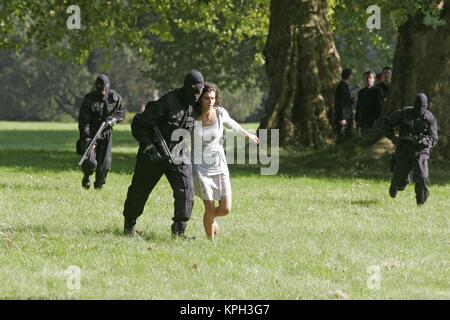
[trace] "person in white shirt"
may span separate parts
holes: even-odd
[[[231,129],[244,135],[253,143],[258,144],[259,138],[242,128],[236,121],[231,118],[226,110],[220,106],[220,95],[217,86],[211,83],[206,83],[203,91],[196,105],[198,115],[196,118],[194,130],[193,167],[193,175],[196,195],[200,197],[203,201],[205,209],[203,221],[205,231],[208,238],[213,240],[218,231],[218,224],[215,218],[227,215],[231,209],[231,188],[229,172],[222,143],[224,131],[224,127]],[[195,141],[201,141],[201,145],[196,145]],[[219,202],[217,208],[215,201]]]

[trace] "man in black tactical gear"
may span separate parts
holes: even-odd
[[[85,96],[80,109],[78,120],[79,124],[80,140],[84,150],[81,150],[84,152],[101,126],[103,122],[107,123],[106,127],[98,139],[94,149],[90,153],[87,158],[82,164],[82,168],[84,175],[81,183],[84,188],[89,189],[91,185],[90,176],[95,172],[95,177],[94,188],[101,189],[105,183],[107,174],[111,167],[112,155],[111,156],[112,146],[112,128],[116,123],[124,120],[126,111],[123,105],[121,96],[111,89],[109,79],[106,75],[102,74],[97,77],[95,84],[95,90],[89,93]]]
[[[135,226],[137,218],[143,213],[144,207],[150,194],[164,173],[173,190],[174,204],[174,215],[171,230],[173,236],[178,236],[185,238],[185,231],[192,212],[194,197],[194,191],[192,175],[192,165],[187,163],[175,164],[169,161],[160,147],[161,143],[154,132],[155,128],[159,129],[167,145],[172,151],[173,145],[171,138],[172,132],[178,128],[192,130],[194,125],[193,105],[199,98],[204,86],[204,79],[200,71],[192,70],[185,77],[183,87],[169,92],[156,101],[148,102],[143,112],[135,116],[132,123],[132,134],[139,143],[139,148],[132,181],[129,187],[123,213],[124,217],[124,234],[129,235],[136,235]]]
[[[428,165],[428,160],[431,148],[434,147],[438,139],[438,132],[436,119],[431,112],[427,110],[428,100],[425,94],[421,93],[415,97],[414,107],[406,107],[394,112],[384,119],[383,129],[385,136],[391,140],[396,146],[396,150],[391,167],[393,174],[389,191],[390,197],[395,198],[398,191],[402,191],[408,183],[410,171],[413,171],[413,177],[415,184],[416,201],[418,206],[424,204],[429,196],[428,184],[429,180]],[[393,128],[399,126],[399,137],[395,136]]]
[[[349,86],[351,79],[352,73],[351,69],[344,69],[341,74],[341,80],[337,87],[335,91],[334,108],[334,119],[337,132],[337,144],[341,143],[351,138],[352,134],[353,118],[353,113],[352,106],[353,100],[350,93]]]

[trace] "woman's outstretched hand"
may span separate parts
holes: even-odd
[[[250,134],[249,133],[248,137],[251,142],[255,144],[259,144],[259,139],[256,135]]]

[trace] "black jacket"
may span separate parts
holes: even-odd
[[[357,122],[359,127],[364,128],[369,128],[373,126],[376,120],[380,118],[382,111],[383,106],[384,96],[382,89],[376,86],[369,87],[371,88],[366,87],[360,90],[359,89],[357,103],[355,119]]]
[[[385,96],[387,96],[389,89],[389,85],[387,85],[383,82],[381,82],[375,85],[383,90],[384,97]]]
[[[174,130],[180,128],[192,130],[194,125],[194,107],[188,104],[184,100],[183,94],[181,89],[176,89],[163,96],[158,100],[148,102],[143,112],[134,117],[131,127],[133,136],[140,144],[140,151],[147,145],[153,144],[155,140],[152,129],[154,126],[158,126],[168,146],[173,145],[171,142],[171,136]],[[181,127],[185,114],[187,112],[185,124]]]
[[[350,94],[349,85],[345,81],[341,80],[337,87],[335,91],[334,108],[334,120],[336,124],[341,120],[345,120],[349,121],[353,118],[352,103],[351,92]]]
[[[435,146],[438,140],[438,131],[437,122],[434,116],[430,111],[426,110],[424,114],[418,117],[414,107],[406,107],[392,113],[384,119],[383,126],[383,132],[386,137],[394,141],[396,140],[394,132],[394,127],[399,127],[399,132],[400,146],[402,144],[412,150],[422,153],[429,153],[431,148]],[[408,136],[412,136],[413,140],[404,140],[402,139]]]
[[[93,138],[103,122],[110,117],[115,118],[119,122],[123,121],[125,118],[126,111],[123,105],[121,96],[113,90],[110,90],[105,100],[94,91],[89,93],[85,96],[80,109],[78,120],[79,124],[80,138],[82,140]],[[112,128],[105,130],[100,138],[101,139],[111,134]]]

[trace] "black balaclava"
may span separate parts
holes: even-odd
[[[427,109],[428,103],[428,99],[426,95],[422,93],[420,93],[416,95],[416,96],[414,104],[414,108],[417,116],[419,116],[424,115]]]
[[[197,102],[203,90],[204,86],[204,80],[203,76],[199,71],[195,70],[191,70],[184,78],[183,93],[186,103],[191,104]]]
[[[108,77],[104,74],[100,74],[97,78],[95,82],[95,88],[98,95],[103,98],[103,99],[107,97],[109,92],[110,86],[110,82]],[[105,95],[102,94],[102,91],[105,91]]]

